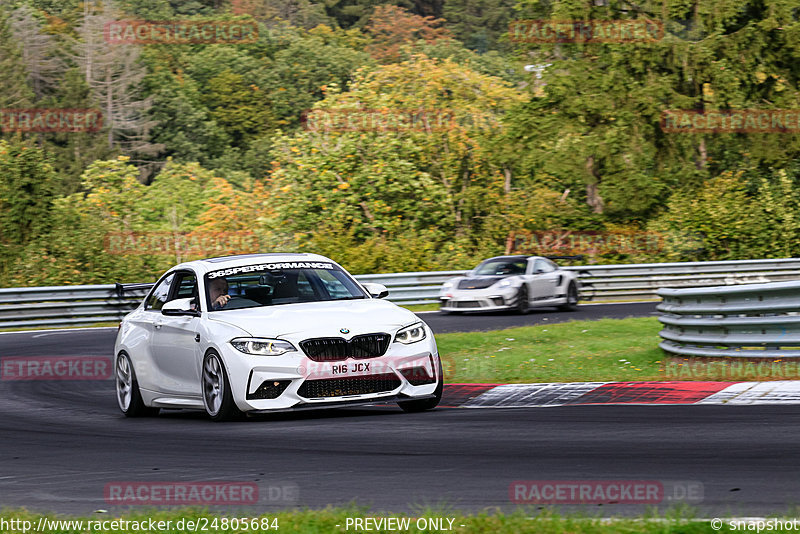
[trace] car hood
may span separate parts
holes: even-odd
[[[334,301],[288,304],[262,307],[210,312],[209,316],[210,320],[229,324],[244,330],[254,337],[280,337],[304,334],[315,337],[342,337],[341,329],[349,330],[347,337],[364,333],[391,332],[405,326],[421,321],[415,314],[390,302],[377,299],[366,299],[362,300]]]

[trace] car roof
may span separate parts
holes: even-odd
[[[245,266],[255,264],[266,261],[273,262],[310,261],[320,261],[338,264],[329,258],[317,254],[307,253],[299,253],[280,252],[276,253],[244,254],[210,258],[186,262],[177,265],[174,269],[191,268],[200,274],[227,268]]]

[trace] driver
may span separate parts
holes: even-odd
[[[209,287],[210,298],[212,310],[221,310],[227,303],[231,297],[228,293],[228,284],[226,278],[217,278],[212,280]]]

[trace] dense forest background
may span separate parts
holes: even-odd
[[[0,0],[0,109],[66,108],[102,110],[104,126],[97,132],[0,132],[0,286],[149,281],[177,261],[237,252],[306,251],[327,254],[355,273],[471,268],[481,258],[507,251],[511,235],[540,232],[660,235],[659,247],[605,249],[588,255],[587,261],[604,263],[762,258],[800,256],[800,137],[795,133],[666,133],[659,127],[663,110],[800,109],[800,3],[796,0],[413,0],[123,0],[85,3],[78,0]],[[131,19],[258,21],[258,40],[248,44],[108,44],[102,30],[110,21]],[[652,42],[538,44],[510,39],[509,22],[522,19],[643,19],[664,24],[664,38]],[[448,128],[395,131],[314,131],[304,127],[303,117],[311,110],[369,109],[445,110],[456,118]],[[129,250],[114,248],[131,235]]]

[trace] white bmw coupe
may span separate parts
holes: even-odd
[[[115,345],[115,383],[119,407],[126,416],[154,415],[161,409],[204,409],[213,420],[224,420],[251,413],[395,402],[407,412],[436,408],[441,399],[443,387],[442,368],[432,330],[413,313],[381,298],[389,294],[382,284],[361,284],[335,262],[320,255],[279,253],[232,256],[183,263],[169,270],[153,285],[143,302],[121,321]],[[121,290],[135,288],[122,285]]]

